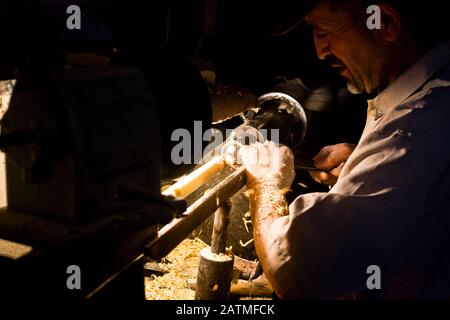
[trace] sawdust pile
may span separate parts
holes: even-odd
[[[195,291],[190,289],[188,283],[188,279],[195,279],[197,274],[199,261],[199,254],[201,250],[208,246],[204,242],[197,238],[195,239],[187,239],[180,243],[158,266],[167,273],[162,276],[156,276],[154,275],[150,278],[145,278],[145,292],[147,300],[193,300],[195,295]]]

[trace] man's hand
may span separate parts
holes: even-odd
[[[250,145],[241,147],[240,152],[243,163],[246,167],[247,171],[247,184],[251,188],[259,184],[270,184],[282,189],[290,187],[295,177],[294,162],[293,152],[287,146],[280,146],[270,141],[263,143],[257,143]]]
[[[313,159],[315,167],[325,171],[310,171],[311,177],[317,182],[329,185],[333,185],[336,183],[340,173],[346,161],[354,150],[356,146],[355,144],[340,143],[342,144],[338,144],[324,147]]]

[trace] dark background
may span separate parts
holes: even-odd
[[[211,118],[209,95],[196,67],[199,60],[208,62],[215,70],[218,82],[244,86],[259,96],[272,90],[278,76],[289,78],[300,77],[311,89],[327,83],[335,91],[346,86],[342,79],[325,63],[316,58],[311,32],[305,24],[301,24],[287,35],[275,37],[268,34],[265,22],[270,12],[265,11],[257,1],[217,0],[217,10],[211,10],[205,5],[213,0],[154,0],[150,1],[134,0],[10,0],[1,2],[0,13],[0,29],[2,33],[2,44],[0,52],[0,76],[5,79],[19,78],[31,75],[38,76],[60,66],[62,54],[69,52],[93,52],[111,57],[111,63],[138,66],[146,75],[159,108],[163,146],[163,157],[171,149],[170,134],[174,129],[192,126],[193,120],[202,120],[208,123]],[[343,142],[357,143],[365,121],[366,105],[364,96],[354,96],[342,103],[336,103],[326,112],[307,112],[309,124],[305,142],[310,142],[311,152],[316,152],[325,145]],[[80,5],[82,14],[82,30],[68,30],[66,26],[66,7],[72,4]],[[229,126],[234,126],[236,122],[231,121]]]

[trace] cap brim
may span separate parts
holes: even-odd
[[[264,11],[263,18],[264,28],[269,35],[276,36],[284,35],[299,25],[303,21],[306,16],[321,0],[284,0],[275,2],[265,5],[263,11]]]

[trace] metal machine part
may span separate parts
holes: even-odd
[[[286,94],[278,92],[272,92],[258,97],[257,107],[248,108],[239,114],[244,123],[238,126],[227,134],[225,141],[214,148],[202,159],[201,163],[206,163],[215,157],[219,156],[226,160],[226,162],[232,165],[240,165],[242,164],[239,158],[239,150],[241,145],[247,145],[256,142],[264,142],[269,140],[286,145],[293,149],[297,149],[304,139],[307,129],[307,118],[304,110],[298,101]]]
[[[173,221],[160,230],[158,237],[148,247],[146,253],[154,259],[161,258],[192,232],[206,242],[211,243],[214,226],[214,220],[212,213],[221,206],[225,200],[230,201],[229,222],[228,244],[232,246],[234,253],[244,258],[252,260],[256,258],[254,247],[251,241],[253,237],[249,218],[245,216],[249,209],[249,203],[245,193],[245,169],[239,159],[239,149],[241,145],[263,140],[271,137],[264,137],[258,129],[280,129],[280,142],[294,148],[301,143],[306,131],[307,122],[305,113],[301,105],[293,98],[285,94],[274,92],[262,96],[258,99],[260,107],[256,110],[248,110],[243,117],[245,123],[234,129],[225,141],[205,156],[204,164],[165,191],[185,198],[189,205],[184,217]]]
[[[269,129],[276,129],[280,130],[280,142],[292,148],[299,146],[302,142],[305,136],[307,128],[307,118],[304,109],[298,101],[289,95],[278,92],[271,92],[258,97],[258,105],[261,109],[256,113],[248,113],[244,115],[245,121],[247,124],[252,125],[260,129],[264,128]]]
[[[283,77],[277,77],[277,83],[275,86],[275,90],[289,95],[301,103],[304,109],[311,111],[318,111],[316,112],[329,111],[333,108],[334,100],[333,92],[331,86],[328,84],[324,84],[316,88],[311,88],[307,86],[301,78],[287,79]]]
[[[257,106],[257,97],[249,90],[242,87],[219,84],[210,86],[210,90],[212,109],[212,119],[213,123],[220,123],[229,119],[239,114]]]
[[[302,143],[306,133],[307,127],[307,118],[305,112],[299,102],[287,94],[276,92],[271,92],[258,98],[257,107],[247,109],[240,114],[243,124],[233,129],[224,142],[205,156],[206,162],[214,156],[220,155],[229,163],[235,165],[240,165],[242,164],[239,158],[239,150],[241,145],[247,145],[256,142],[264,142],[268,140],[283,144],[295,149]]]

